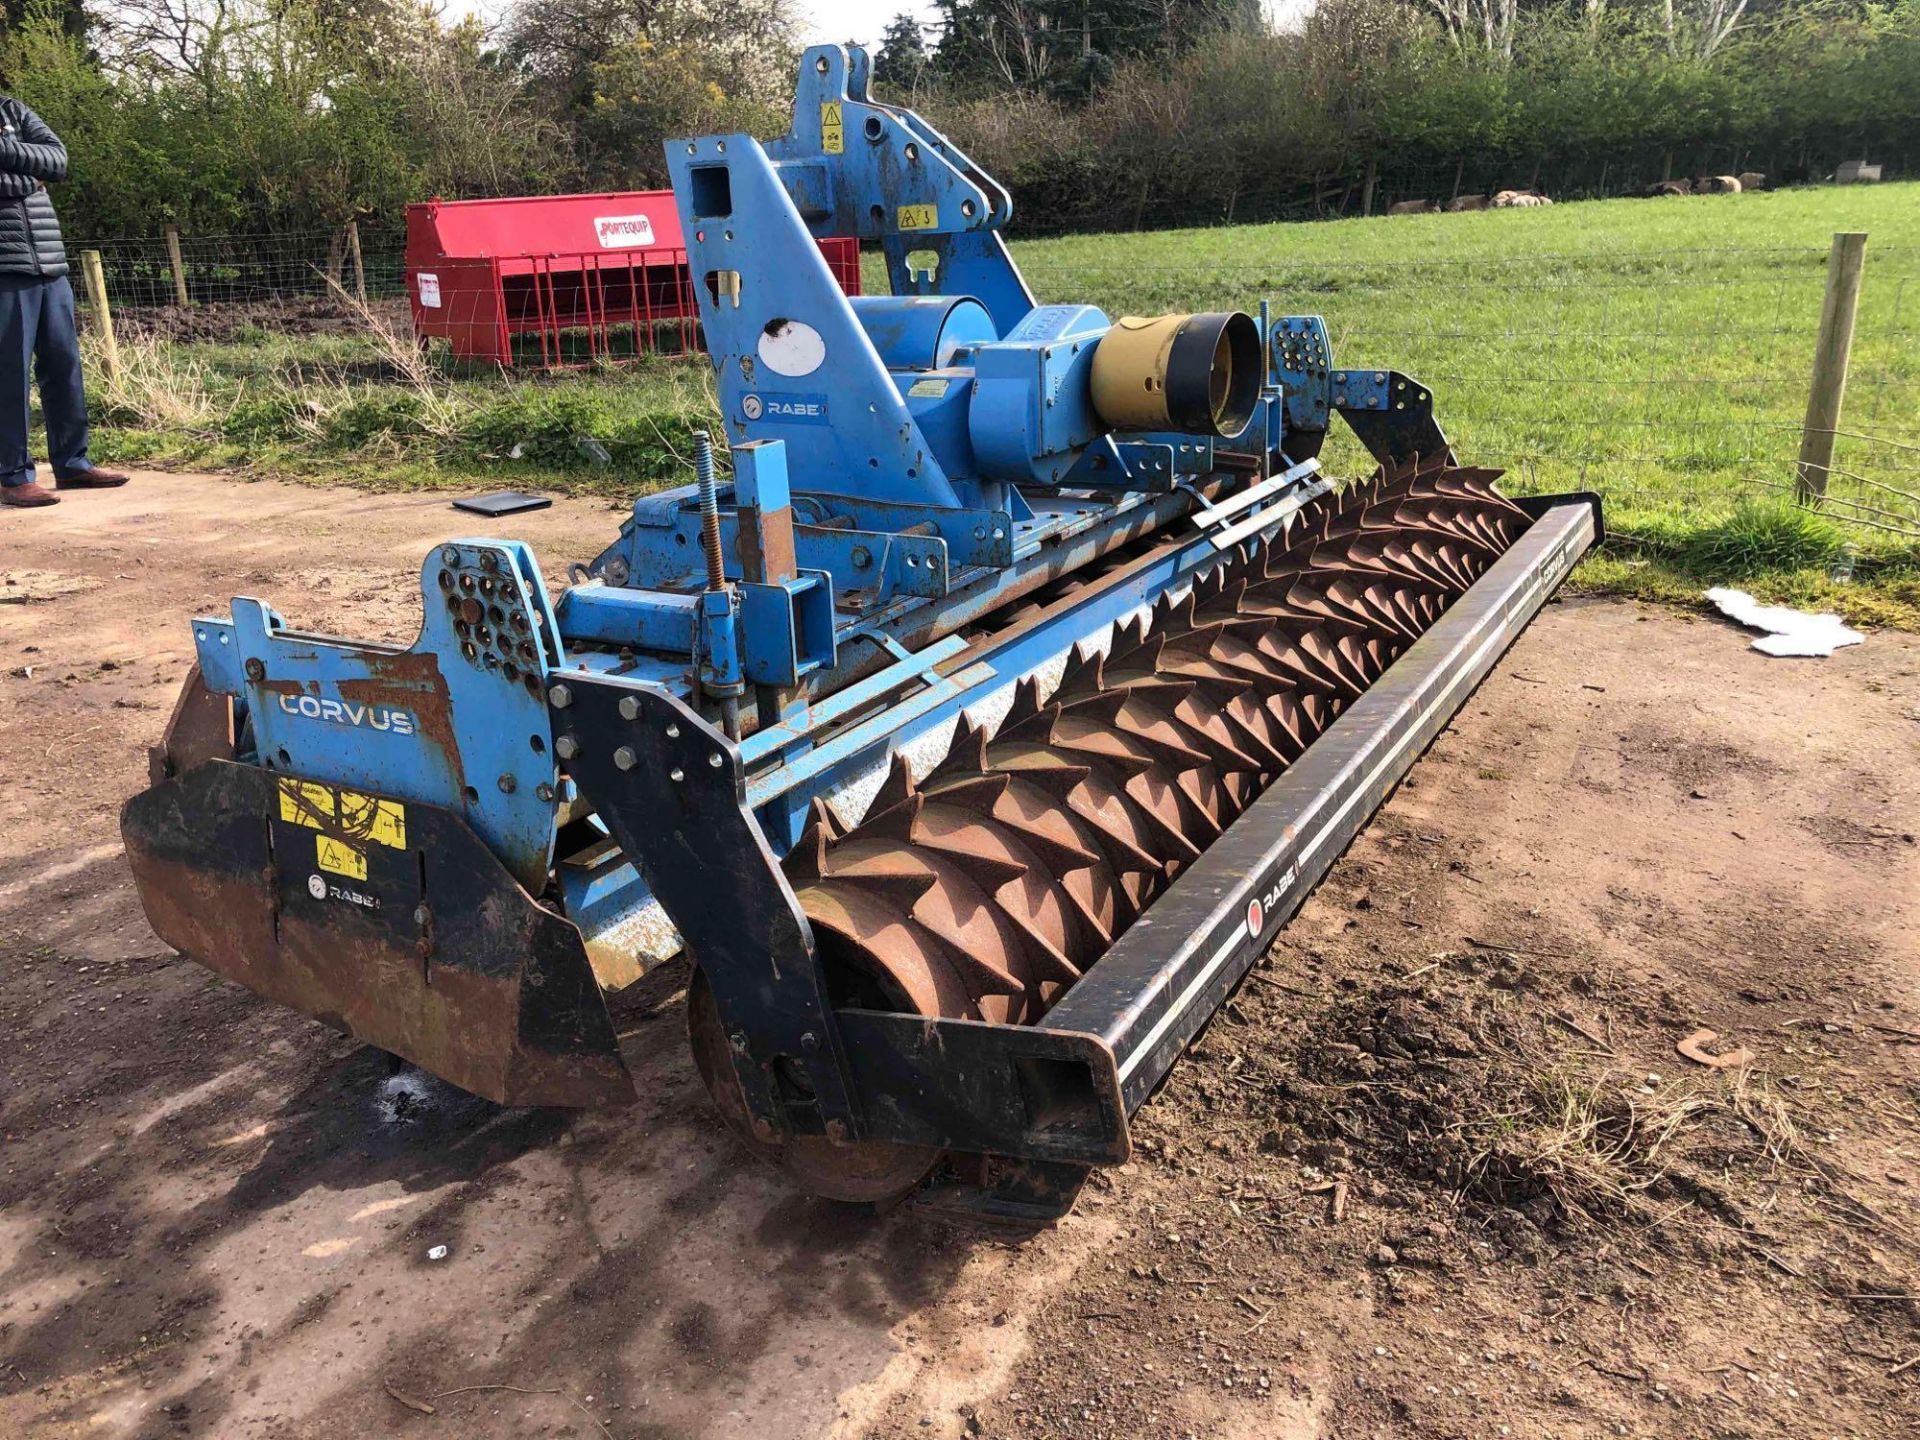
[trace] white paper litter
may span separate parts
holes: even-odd
[[[1735,623],[1770,632],[1752,643],[1752,648],[1774,657],[1828,657],[1838,648],[1863,642],[1865,635],[1846,626],[1838,615],[1830,613],[1811,614],[1782,606],[1762,606],[1744,591],[1718,587],[1705,591],[1705,598]]]

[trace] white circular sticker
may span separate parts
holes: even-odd
[[[325,899],[327,895],[327,884],[321,875],[315,873],[310,875],[308,886],[309,891],[314,899]]]
[[[747,394],[742,399],[742,411],[746,419],[750,421],[756,421],[761,418],[763,411],[763,403],[760,397],[754,394]]]
[[[757,349],[760,360],[777,374],[796,378],[808,375],[820,368],[826,357],[826,348],[820,332],[803,322],[777,317],[766,324],[759,338]]]

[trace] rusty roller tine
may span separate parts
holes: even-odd
[[[1261,648],[1259,642],[1272,634],[1272,624],[1256,619],[1224,623],[1222,637],[1209,648],[1208,655],[1212,661],[1250,679],[1268,691],[1292,686],[1296,678],[1283,662]]]
[[[1096,693],[1106,689],[1101,677],[1108,658],[1083,644],[1074,648],[1051,698],[1057,701],[1064,701],[1072,697]]]
[[[1166,736],[1169,743],[1181,745],[1187,752],[1200,754],[1205,764],[1245,769],[1254,767],[1253,758],[1238,751],[1224,732],[1212,700],[1200,694],[1199,682],[1174,675],[1170,670],[1159,676],[1127,684],[1126,692],[1137,709],[1162,718],[1145,734]],[[1122,716],[1123,723],[1130,720],[1132,711]]]
[[[1106,683],[1104,661],[1095,669],[1102,679],[1098,691],[1065,697],[1056,692],[1051,714],[1057,717],[1069,717],[1080,723],[1111,725],[1130,702],[1130,695],[1124,690]]]
[[[1177,787],[1168,786],[1168,795],[1164,798],[1155,795],[1153,803],[1140,804],[1139,814],[1146,826],[1169,853],[1164,863],[1170,866],[1183,865],[1197,858],[1203,850],[1181,827],[1178,818],[1171,818],[1165,813],[1169,808],[1178,815],[1181,808],[1175,798]]]
[[[985,727],[976,724],[963,714],[957,723],[949,751],[928,775],[928,782],[943,781],[953,777],[989,774],[989,734]]]
[[[1122,786],[1089,765],[1065,762],[1056,753],[1009,754],[1005,760],[1021,778],[1053,794],[1071,813],[1086,822],[1117,873],[1126,875],[1138,872],[1160,875],[1166,863],[1142,844],[1137,816],[1139,808]]]
[[[963,811],[956,822],[941,815],[939,805],[922,810],[912,838],[913,845],[944,858],[989,893],[997,892],[1014,881],[1029,878],[1036,868],[1035,857],[1015,851],[997,826]]]
[[[1190,649],[1183,646],[1169,652],[1162,664],[1162,673],[1192,681],[1216,706],[1225,707],[1238,698],[1257,692],[1259,687],[1251,677],[1234,671],[1210,657],[1215,642],[1210,640],[1205,646]]]
[[[1166,773],[1162,760],[1135,736],[1112,725],[1065,717],[1047,734],[1047,745],[1055,752],[1090,765],[1125,782],[1141,776]]]
[[[1492,484],[1498,475],[1415,457],[1310,505],[1266,546],[1248,541],[1190,586],[1115,626],[1106,647],[1078,646],[1045,699],[1034,677],[1022,678],[996,734],[962,718],[947,754],[919,783],[896,757],[860,825],[848,830],[833,812],[818,806],[786,866],[827,953],[918,1012],[1018,1022],[1035,1020],[1235,818],[1437,619],[1529,522]]]
[[[916,791],[884,803],[878,797],[856,832],[863,840],[882,838],[912,844],[916,842],[915,831],[918,819],[925,802]]]
[[[983,769],[965,772],[936,769],[928,778],[924,791],[930,801],[973,809],[982,814],[989,813],[1012,784],[1012,776],[1004,771]]]
[[[1425,538],[1403,539],[1395,538],[1379,546],[1371,555],[1385,573],[1406,575],[1427,580],[1440,586],[1453,596],[1464,592],[1471,580],[1471,573],[1460,564],[1454,553]]]
[[[1490,542],[1479,527],[1472,509],[1453,502],[1421,494],[1401,501],[1389,518],[1383,520],[1380,529],[1414,533],[1426,530],[1480,550],[1489,561],[1502,548],[1497,540]]]
[[[1354,698],[1366,688],[1370,678],[1352,674],[1335,647],[1321,630],[1304,629],[1294,635],[1288,635],[1283,627],[1278,626],[1261,643],[1260,649],[1283,660],[1307,686],[1344,699]]]
[[[1446,537],[1477,552],[1480,557],[1489,560],[1505,548],[1499,532],[1488,525],[1482,516],[1458,503],[1424,497],[1418,500],[1406,502],[1403,524],[1408,530],[1424,530]]]
[[[1043,707],[1040,700],[1037,680],[1029,675],[1016,682],[1014,699],[1007,713],[1002,720],[996,738],[1012,736],[1024,726],[1035,725],[1044,732],[1045,724],[1050,722],[1050,718],[1043,723]]]
[[[1214,767],[1233,771],[1258,770],[1263,762],[1259,756],[1243,748],[1234,738],[1229,717],[1229,705],[1240,696],[1231,694],[1224,701],[1217,692],[1217,686],[1204,678],[1180,676],[1170,668],[1167,672],[1174,680],[1144,687],[1163,695],[1178,690],[1185,691],[1173,710],[1173,718],[1204,746]]]
[[[1030,788],[1014,784],[1014,772],[1000,771],[927,792],[931,801],[968,809],[1016,832],[1028,848],[1041,852],[1049,872],[1067,874],[1104,863],[1101,855],[1082,840],[1071,820],[1043,795],[1030,795]]]
[[[976,825],[972,833],[950,835],[921,842],[982,888],[984,900],[994,908],[998,924],[1012,927],[1025,947],[1018,963],[1010,962],[1000,968],[1024,976],[1023,986],[1034,981],[1061,983],[1077,977],[1081,969],[1066,955],[1067,948],[1089,950],[1091,937],[1083,941],[1077,933],[1077,921],[1058,884],[1031,855],[1024,862],[986,855],[971,846],[984,842],[993,827]]]
[[[957,866],[934,862],[938,882],[927,890],[912,912],[911,919],[951,952],[950,960],[968,976],[971,984],[980,993],[1018,995],[1029,989],[1029,979],[1020,973],[1025,958],[1002,911]]]
[[[904,755],[896,753],[891,758],[885,779],[868,804],[867,817],[882,815],[914,797],[917,791],[909,763]]]
[[[910,845],[897,843],[892,835],[874,839],[863,826],[829,852],[827,872],[818,883],[835,887],[851,886],[892,896],[904,910],[911,910],[939,881],[939,874]]]
[[[1439,478],[1427,493],[1440,503],[1453,508],[1459,514],[1481,524],[1497,524],[1514,521],[1524,524],[1525,513],[1504,497],[1488,489],[1479,488],[1456,473]]]
[[[1114,650],[1105,660],[1101,681],[1119,684],[1131,683],[1139,677],[1154,674],[1159,668],[1168,640],[1165,634],[1155,633],[1123,650],[1117,644]]]
[[[888,993],[885,998],[899,1007],[925,1014],[979,1014],[978,998],[961,973],[923,931],[880,896],[807,887],[795,891],[823,952],[834,964],[848,967]]]

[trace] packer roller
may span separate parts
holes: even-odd
[[[1336,369],[1320,319],[1231,312],[1113,319],[1091,305],[1036,303],[1001,239],[1009,197],[925,120],[869,98],[863,51],[824,45],[803,56],[792,133],[765,146],[742,134],[673,142],[667,149],[722,415],[720,444],[700,436],[690,485],[637,499],[617,538],[555,598],[519,542],[454,539],[426,557],[420,638],[396,648],[301,633],[256,598],[194,623],[198,661],[122,825],[144,907],[161,938],[217,971],[504,1105],[617,1105],[634,1093],[609,997],[684,952],[693,1059],[721,1114],[748,1145],[818,1195],[886,1204],[932,1181],[948,1203],[1026,1220],[1061,1213],[1090,1167],[1127,1159],[1130,1118],[1357,831],[1601,531],[1592,496],[1505,499],[1492,471],[1457,464],[1423,385],[1399,372]],[[848,298],[819,254],[821,237],[856,237],[884,256],[891,294]],[[1336,412],[1375,458],[1373,475],[1337,486],[1317,459]]]

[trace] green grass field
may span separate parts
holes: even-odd
[[[1117,314],[1236,306],[1325,316],[1339,363],[1401,368],[1433,387],[1442,421],[1464,459],[1505,468],[1515,491],[1600,490],[1617,543],[1585,568],[1586,583],[1668,598],[1696,593],[1702,579],[1739,578],[1773,598],[1839,605],[1861,620],[1920,626],[1920,184],[1675,199],[1587,202],[1544,209],[1083,237],[1016,243],[1014,252],[1041,300],[1089,300]],[[391,348],[368,336],[283,337],[249,331],[235,343],[140,347],[110,406],[99,449],[122,458],[239,466],[386,486],[532,484],[628,493],[682,480],[686,433],[711,412],[704,364],[672,360],[532,380],[400,374]],[[1811,517],[1788,502],[1832,232],[1864,229],[1871,237],[1829,518]],[[1344,438],[1326,452],[1335,473],[1362,473],[1365,456]],[[1850,544],[1861,583],[1833,586],[1826,576]]]

